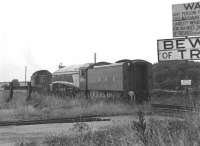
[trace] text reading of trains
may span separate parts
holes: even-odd
[[[189,47],[187,46],[185,46],[185,39],[178,39],[176,40],[164,40],[163,44],[164,48],[164,50],[179,49],[184,49]],[[193,41],[189,38],[188,41],[192,48],[195,48],[200,47],[200,39],[198,38]]]
[[[200,50],[196,49],[191,50],[189,52],[190,56],[189,57],[191,58],[186,58],[187,52],[187,50],[178,50],[178,51],[180,54],[181,60],[186,59],[200,59]],[[163,52],[162,54],[161,52],[161,57],[166,60],[166,59],[169,60],[172,58],[173,54],[172,52]]]
[[[184,8],[187,10],[193,10],[200,9],[200,3],[187,3],[189,4],[184,4]]]

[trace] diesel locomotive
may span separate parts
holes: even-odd
[[[85,96],[88,98],[96,98],[103,97],[107,98],[111,97],[120,98],[130,99],[130,95],[134,96],[134,100],[138,103],[144,102],[149,100],[152,87],[152,64],[144,60],[129,60],[125,59],[112,63],[105,62],[91,63],[86,63],[88,64],[70,66],[61,68],[50,75],[49,72],[46,72],[46,78],[43,71],[42,77],[37,77],[42,79],[43,86],[45,90],[48,90],[47,86],[49,87],[49,91],[52,93],[64,96],[64,95],[69,96]],[[34,82],[35,76],[31,78],[31,82]],[[39,72],[37,75],[39,76]],[[45,83],[45,79],[47,80]]]

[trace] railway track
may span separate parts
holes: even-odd
[[[27,120],[11,121],[0,121],[0,126],[13,126],[30,125],[45,124],[62,123],[68,123],[83,122],[87,122],[104,121],[110,121],[110,119],[102,118],[98,115],[94,115],[90,116],[83,116],[67,118],[60,118],[52,119],[36,120]]]
[[[103,115],[90,115],[88,116],[82,116],[66,118],[45,119],[41,120],[28,120],[10,121],[0,121],[0,126],[15,126],[28,125],[45,124],[62,123],[68,123],[83,122],[87,122],[104,121],[110,121],[110,119],[104,117],[108,117],[106,115],[102,116]],[[154,112],[172,114],[179,114],[187,112],[191,112],[195,113],[196,112],[200,112],[200,107],[183,106],[177,105],[156,104],[151,104],[152,110]],[[115,114],[114,116],[116,116]]]
[[[153,112],[154,111],[164,112],[171,113],[175,113],[173,112],[177,113],[190,112],[198,112],[200,111],[200,107],[199,106],[195,107],[189,106],[173,105],[159,104],[151,104]]]

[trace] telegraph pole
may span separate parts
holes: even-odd
[[[25,66],[25,86],[26,84],[26,78],[27,70],[27,66]]]
[[[94,62],[96,65],[96,61],[97,57],[96,59],[96,53],[94,53]]]

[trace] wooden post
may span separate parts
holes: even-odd
[[[186,104],[185,102],[186,106],[190,106],[190,101],[188,91],[188,85],[185,85],[185,94]],[[190,79],[188,77],[188,72],[187,71],[189,62],[190,61],[186,60],[185,61],[186,70],[184,72],[185,80],[186,80]],[[186,38],[187,40],[187,37]]]
[[[88,67],[85,71],[84,69],[85,74],[86,88],[85,93],[86,99],[89,99],[88,92]]]
[[[10,82],[9,89],[10,87],[9,92],[9,98],[7,100],[8,103],[13,97],[13,82]]]
[[[27,66],[25,66],[25,86],[27,83],[26,79],[27,71]]]
[[[96,53],[94,53],[94,62],[96,65],[96,61],[97,57],[96,59]]]
[[[31,96],[32,90],[31,82],[28,82],[27,87],[27,96],[26,101],[30,100]]]

